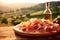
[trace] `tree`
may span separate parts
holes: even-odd
[[[1,22],[7,24],[8,22],[6,18],[2,18]]]
[[[0,15],[4,14],[3,13],[2,9],[1,11],[0,9]]]

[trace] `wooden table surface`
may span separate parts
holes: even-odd
[[[38,37],[40,38],[36,37],[35,38],[31,37],[26,37],[15,34],[14,30],[13,29],[14,26],[7,26],[5,27],[0,27],[0,40],[60,40],[60,35],[58,35],[51,37],[46,37],[42,38]]]

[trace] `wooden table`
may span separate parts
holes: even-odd
[[[52,37],[48,37],[40,38],[41,37],[37,38],[39,37],[35,38],[31,37],[26,37],[15,34],[14,30],[13,29],[14,26],[7,26],[5,27],[0,27],[0,40],[60,40],[60,35],[57,35]]]

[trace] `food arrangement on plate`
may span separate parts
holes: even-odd
[[[53,23],[48,20],[39,19],[35,18],[33,18],[25,22],[22,22],[14,27],[15,32],[22,35],[29,36],[34,36],[32,37],[37,36],[41,37],[53,35],[59,33],[60,31],[60,25],[56,23]]]

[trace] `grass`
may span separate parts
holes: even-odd
[[[38,11],[30,14],[32,16],[36,15],[40,15],[44,12],[42,11]]]

